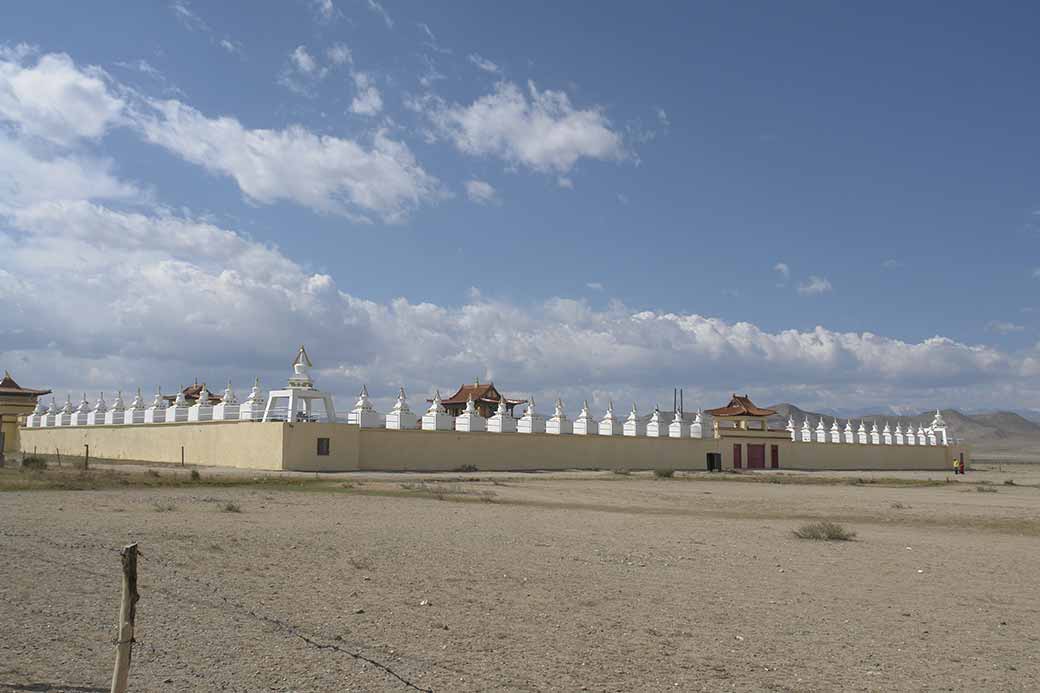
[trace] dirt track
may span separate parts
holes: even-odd
[[[372,665],[312,647],[271,621],[259,620],[233,604],[297,626],[317,639],[384,663],[416,686],[440,691],[887,690],[1040,690],[1040,488],[997,485],[998,493],[980,493],[965,485],[895,488],[866,485],[798,485],[602,476],[571,479],[542,475],[487,481],[429,482],[403,490],[400,479],[370,479],[336,491],[198,488],[0,493],[0,691],[108,691],[119,583],[117,546],[138,540],[142,551],[137,640],[131,672],[131,690],[341,691],[412,690]],[[859,533],[854,543],[824,543],[795,539],[791,530],[810,518],[837,519]],[[219,511],[229,500],[241,506],[241,513]]]

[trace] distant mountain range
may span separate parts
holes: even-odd
[[[953,409],[945,409],[940,411],[947,424],[949,434],[973,447],[973,457],[978,460],[1031,461],[1040,463],[1040,423],[1025,417],[1016,412],[1002,411],[967,414]],[[894,427],[897,422],[927,427],[934,417],[935,411],[926,411],[912,416],[899,416],[892,413],[865,414],[851,417],[839,416],[842,428],[847,418],[851,418],[856,428],[861,419],[870,423],[876,421],[881,428],[887,421]],[[768,407],[778,412],[772,424],[786,425],[788,417],[793,417],[799,428],[805,417],[809,417],[813,428],[822,415],[829,430],[831,420],[835,418],[834,414],[806,411],[791,403],[780,403]]]

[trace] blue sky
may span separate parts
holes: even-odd
[[[519,5],[299,1],[282,3],[25,3],[6,6],[0,36],[0,253],[0,295],[15,308],[0,330],[0,359],[20,380],[61,390],[168,389],[190,378],[280,381],[296,342],[305,340],[342,407],[363,381],[383,401],[402,384],[420,397],[477,376],[494,378],[507,389],[602,403],[611,397],[650,406],[681,385],[706,407],[736,388],[760,399],[834,408],[1040,408],[1040,175],[1037,9],[1026,4],[697,4]]]

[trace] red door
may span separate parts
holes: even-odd
[[[733,463],[734,469],[742,469],[742,444],[733,444]]]
[[[747,469],[765,469],[765,444],[748,444],[748,460]]]
[[[779,469],[779,445],[771,445],[771,456],[770,467],[773,469]]]

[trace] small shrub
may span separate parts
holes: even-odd
[[[457,473],[473,473],[478,471],[478,469],[475,465],[469,464],[464,464],[452,470]]]
[[[661,469],[654,469],[654,476],[657,478],[670,478],[674,477],[675,471],[674,469],[665,468]]]
[[[160,474],[158,470],[152,469],[148,469],[147,471],[148,475],[154,478],[159,478]]]
[[[801,539],[831,541],[850,541],[856,536],[855,532],[850,530],[839,524],[828,521],[819,521],[806,524],[794,531],[795,536]]]
[[[157,501],[152,504],[154,512],[170,512],[176,510],[176,506],[172,502],[162,501]]]
[[[894,502],[892,503],[891,504],[891,508],[899,510],[902,509],[908,509],[911,507],[900,502]]]
[[[1003,482],[1004,485],[1009,486],[1014,486],[1016,485],[1014,480],[1012,479],[1008,479]]]
[[[196,482],[201,480],[201,476],[198,470],[192,469],[190,473],[190,481]]]
[[[987,493],[997,493],[999,490],[990,486],[982,485],[977,485],[975,488],[976,492]]]
[[[225,502],[220,508],[220,512],[231,513],[240,513],[242,512],[241,508],[238,503],[232,502]]]
[[[27,456],[22,459],[21,466],[23,469],[36,470],[45,470],[48,466],[46,461],[42,458],[37,456]]]

